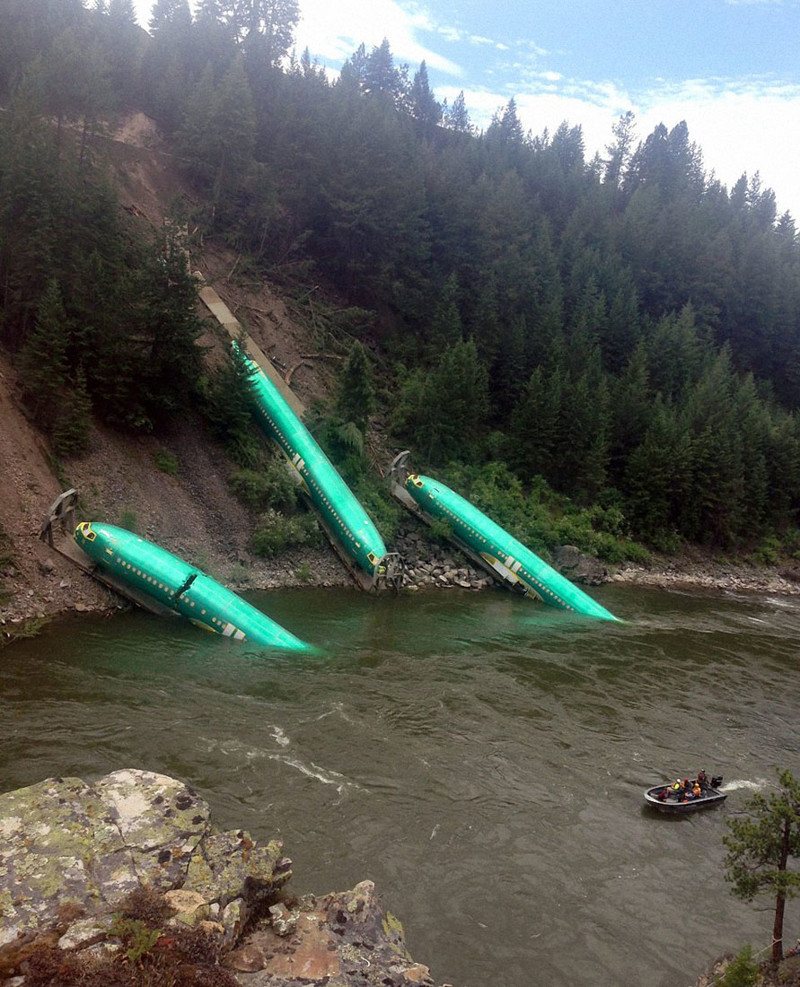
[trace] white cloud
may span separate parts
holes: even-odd
[[[338,63],[350,56],[363,41],[368,51],[381,44],[388,37],[396,63],[407,62],[414,69],[424,60],[429,68],[455,77],[461,74],[461,68],[450,60],[418,42],[415,35],[419,30],[434,31],[428,16],[422,9],[409,13],[393,0],[347,0],[334,4],[327,0],[301,0],[301,18],[295,33],[297,50],[302,51],[306,47],[324,63],[328,60]]]
[[[637,139],[644,140],[660,122],[670,129],[685,119],[691,140],[702,150],[705,172],[714,174],[729,190],[742,174],[759,172],[763,186],[775,190],[779,213],[788,209],[800,221],[800,170],[796,166],[796,135],[800,130],[800,87],[762,80],[694,80],[633,94],[611,83],[559,78],[555,72],[529,73],[521,86],[506,85],[495,90],[485,88],[464,90],[466,104],[473,124],[485,130],[494,113],[514,97],[522,127],[537,136],[547,129],[551,134],[564,121],[582,128],[587,160],[597,152],[602,155],[613,138],[612,126],[627,109],[635,113]],[[454,87],[437,87],[437,94],[451,102],[459,90]]]
[[[620,115],[630,109],[636,115],[638,139],[643,139],[661,122],[670,129],[682,120],[687,121],[690,137],[702,150],[705,168],[730,188],[743,173],[760,173],[763,185],[775,189],[779,210],[789,209],[800,220],[800,171],[795,164],[795,136],[800,130],[800,87],[768,79],[721,80],[697,79],[637,92],[626,91],[613,82],[576,79],[546,69],[540,62],[549,53],[531,41],[514,41],[514,64],[503,58],[474,65],[471,81],[463,67],[418,40],[421,34],[438,38],[442,44],[461,45],[461,54],[478,47],[490,59],[490,52],[508,52],[510,47],[495,39],[468,33],[460,24],[437,22],[424,2],[381,0],[300,0],[301,18],[295,34],[298,53],[305,48],[335,70],[363,42],[369,50],[388,37],[396,63],[408,62],[413,70],[424,59],[430,71],[457,82],[444,85],[433,83],[438,98],[451,102],[463,88],[470,117],[479,128],[487,127],[494,113],[514,96],[522,126],[539,135],[546,127],[551,133],[564,121],[582,127],[587,159],[612,141],[612,127]],[[135,0],[141,23],[147,24],[153,0]],[[781,4],[781,0],[724,0],[729,4]],[[798,0],[782,0],[794,7]],[[482,77],[489,85],[478,84]]]

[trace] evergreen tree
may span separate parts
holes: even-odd
[[[427,350],[433,357],[438,359],[446,348],[462,340],[463,331],[458,304],[458,293],[459,289],[457,276],[453,272],[445,281],[433,304],[432,317],[427,342]]]
[[[411,114],[416,121],[418,134],[428,140],[433,136],[442,118],[442,108],[436,100],[429,83],[426,64],[424,60],[414,77],[409,96]]]
[[[92,406],[91,399],[88,393],[85,374],[82,367],[79,367],[73,384],[63,395],[53,427],[52,435],[55,452],[60,456],[72,456],[85,451],[89,444],[90,413]]]
[[[613,479],[618,483],[633,451],[641,446],[652,418],[653,396],[650,389],[647,351],[644,342],[639,342],[623,373],[614,383],[611,402],[612,408],[610,431],[610,470]]]
[[[295,28],[300,18],[299,0],[221,0],[227,20],[249,59],[269,67],[276,67],[288,52],[293,42]]]
[[[767,895],[775,897],[775,904],[772,937],[772,960],[777,963],[783,958],[783,934],[785,907],[787,900],[800,896],[800,873],[790,870],[789,863],[800,856],[800,784],[788,770],[778,770],[779,789],[768,796],[757,793],[748,800],[746,807],[749,816],[727,820],[728,834],[722,839],[727,851],[725,860],[726,876],[734,896],[750,902],[757,896]]]
[[[417,371],[405,382],[396,414],[396,425],[411,439],[423,458],[440,463],[453,459],[475,461],[480,452],[481,442],[486,430],[489,409],[488,376],[479,358],[474,342],[470,341],[457,343],[445,350],[433,372]],[[444,395],[446,395],[447,416],[440,414]]]
[[[362,85],[363,91],[369,95],[382,97],[397,101],[401,95],[400,76],[396,68],[388,39],[384,38],[380,45],[374,47],[366,59],[364,66]]]
[[[538,475],[551,480],[554,473],[554,460],[557,454],[556,437],[562,399],[563,376],[559,373],[546,375],[541,367],[537,367],[531,375],[512,413],[510,421],[510,441],[507,455],[512,466],[524,480],[531,480]]]
[[[198,389],[201,401],[201,408],[215,435],[226,442],[237,462],[244,466],[253,466],[256,462],[254,437],[256,433],[250,369],[245,361],[244,335],[238,339],[239,347],[231,347],[229,354],[230,359],[220,364],[201,376]]]
[[[148,24],[151,35],[156,36],[162,31],[179,36],[188,33],[191,24],[192,18],[188,0],[155,0],[151,10],[151,14]]]
[[[201,351],[196,344],[203,328],[196,313],[197,284],[187,269],[187,260],[177,229],[166,226],[159,245],[148,253],[139,274],[141,305],[138,314],[139,331],[136,338],[142,357],[141,403],[148,418],[157,425],[166,421],[169,415],[187,406],[201,369]]]
[[[628,457],[621,486],[625,496],[626,512],[635,536],[661,550],[672,551],[677,547],[676,540],[682,533],[682,514],[690,496],[693,467],[692,441],[673,408],[665,404],[659,395],[652,409],[648,426],[642,441]]]
[[[343,367],[339,380],[336,407],[337,414],[345,422],[352,422],[362,434],[365,432],[369,419],[375,408],[375,394],[370,365],[364,346],[358,341],[354,341]]]
[[[466,104],[463,89],[454,100],[452,105],[444,115],[445,126],[457,133],[473,134],[475,129],[470,119]]]
[[[517,113],[516,100],[512,97],[505,106],[494,114],[489,127],[486,132],[486,140],[489,146],[505,150],[521,148],[524,141],[524,134]]]
[[[60,286],[57,281],[51,280],[40,300],[38,314],[34,328],[20,352],[19,367],[25,397],[35,419],[46,429],[51,430],[58,417],[59,405],[68,374],[67,353],[70,341],[70,329],[63,303]]]
[[[190,160],[190,168],[204,183],[210,192],[211,223],[217,222],[217,211],[226,208],[252,168],[256,123],[252,97],[241,59],[236,59],[218,84],[214,84],[212,68],[208,68],[188,106],[184,124],[178,135],[180,146]]]
[[[697,384],[687,396],[684,413],[687,428],[693,439],[693,484],[684,515],[685,530],[693,540],[724,546],[732,543],[741,527],[743,515],[747,508],[747,493],[744,487],[740,436],[736,422],[734,400],[735,382],[728,350],[724,350],[709,365]]]
[[[107,14],[114,27],[124,25],[131,27],[137,26],[136,14],[133,0],[108,0],[106,8]]]
[[[616,190],[620,187],[622,181],[632,153],[633,144],[635,137],[635,116],[630,110],[622,114],[612,128],[612,132],[615,139],[614,143],[607,146],[606,150],[609,156],[605,164],[604,180],[607,185]]]

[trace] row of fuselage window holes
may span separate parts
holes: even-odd
[[[442,510],[458,525],[466,527],[469,532],[481,541],[488,546],[487,540],[465,521],[461,521],[453,512],[443,505],[440,505]],[[531,575],[523,568],[523,570],[530,581],[543,592],[558,600],[563,603],[559,598]]]
[[[168,588],[166,584],[155,579],[155,577],[148,576],[144,571],[135,567],[131,564],[124,561],[118,555],[116,560],[123,568],[127,568],[146,581],[152,583],[160,589],[165,590],[170,597],[175,596],[175,591]],[[211,615],[212,622],[224,627],[227,623]],[[196,602],[190,600],[188,596],[184,596],[185,601],[193,608]],[[201,615],[206,615],[206,609],[201,609]]]
[[[341,519],[333,506],[313,479],[309,473],[304,479],[309,482],[332,513],[334,518],[342,529],[343,533],[354,543],[357,548],[361,548],[360,543],[356,541],[352,534]],[[262,409],[264,416],[276,434],[281,435],[278,426],[268,413]],[[286,443],[287,452],[291,451]]]

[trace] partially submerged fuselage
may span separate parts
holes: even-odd
[[[616,617],[553,568],[477,508],[444,484],[422,475],[409,474],[404,485],[405,490],[415,503],[422,514],[448,523],[456,541],[506,584],[525,593],[530,593],[549,605],[610,621],[617,621]]]
[[[268,647],[286,650],[311,652],[315,649],[292,634],[259,610],[203,572],[171,553],[127,530],[101,522],[84,522],[75,529],[75,542],[98,566],[138,592],[150,596],[163,606],[207,630],[238,640],[245,640]]]
[[[383,574],[387,549],[374,523],[313,437],[263,370],[234,344],[234,348],[241,356],[250,374],[250,383],[258,414],[258,420],[268,437],[275,441],[296,473],[301,486],[311,501],[327,531],[347,558],[372,581]]]

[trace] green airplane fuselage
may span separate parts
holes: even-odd
[[[171,553],[127,530],[101,522],[80,522],[75,531],[75,541],[82,550],[103,569],[138,591],[146,593],[164,606],[197,625],[224,636],[286,650],[311,652],[315,649],[290,633],[262,612],[200,570]]]
[[[451,527],[455,538],[482,560],[507,583],[532,594],[549,605],[607,620],[616,621],[616,617],[553,568],[477,508],[444,484],[422,475],[410,474],[403,486],[425,515],[446,521]]]

